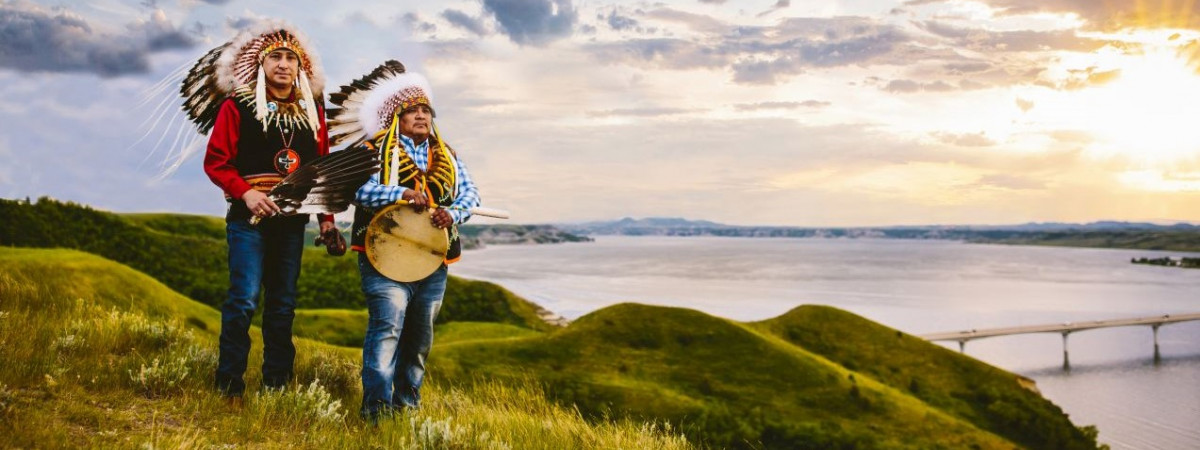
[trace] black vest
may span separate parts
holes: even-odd
[[[235,92],[227,101],[232,101],[236,105],[240,117],[236,154],[231,162],[243,178],[253,178],[261,176],[272,176],[285,177],[302,165],[317,159],[318,155],[317,143],[314,137],[314,131],[305,123],[301,125],[293,120],[290,125],[268,119],[270,124],[264,133],[262,122],[256,118],[252,89],[243,88]],[[229,199],[230,205],[226,218],[227,221],[249,219],[252,215],[242,199]],[[309,215],[297,215],[264,219],[263,223],[271,221],[308,223]],[[285,138],[291,140],[285,148]],[[324,114],[318,105],[318,114]]]
[[[355,214],[351,237],[351,248],[357,251],[365,251],[365,238],[367,228],[377,212],[382,209],[368,208],[355,204]],[[461,255],[461,245],[457,230],[457,225],[452,225],[448,231],[450,239],[448,250],[445,259],[446,265],[457,261]],[[361,145],[380,154],[381,167],[384,163],[384,152],[381,144],[384,139],[380,138],[375,141],[368,140]],[[455,199],[453,195],[448,195],[441,199],[432,198],[439,206],[446,207],[451,206]],[[405,181],[398,184],[411,190],[416,187],[416,177]],[[439,144],[432,136],[428,142],[431,147]],[[402,144],[397,144],[400,151],[404,151]],[[433,162],[428,160],[427,164],[432,166]]]

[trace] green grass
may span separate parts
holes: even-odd
[[[172,214],[135,214],[121,215],[95,210],[81,205],[41,199],[35,203],[0,199],[0,244],[6,246],[38,248],[68,248],[86,251],[127,265],[151,276],[186,296],[211,306],[219,306],[226,298],[228,287],[227,253],[223,218]],[[536,330],[552,329],[537,314],[537,306],[494,284],[450,277],[439,323],[454,321],[480,321],[512,324]],[[357,310],[366,307],[360,287],[356,254],[352,252],[342,257],[330,257],[324,250],[310,246],[305,250],[298,286],[297,304],[301,308],[339,308]]]
[[[1094,447],[1095,428],[1080,429],[1074,428],[1062,410],[1026,388],[1034,385],[1032,381],[930,343],[924,340],[880,325],[858,316],[827,306],[807,305],[794,309],[779,317],[752,324],[754,328],[771,334],[849,369],[869,376],[898,391],[904,392],[979,427],[997,432],[1026,447],[1057,449]]]
[[[302,309],[296,311],[294,322],[293,331],[296,336],[339,346],[352,347],[361,347],[364,340],[368,315],[366,310],[321,309]],[[484,322],[450,322],[435,326],[435,346],[463,342],[472,342],[516,338],[540,335],[543,332],[508,324]],[[261,315],[256,315],[254,323],[258,326],[261,322]]]
[[[384,422],[378,429],[365,426],[356,413],[360,395],[358,352],[298,338],[297,381],[282,393],[257,390],[261,345],[255,332],[246,409],[233,411],[209,386],[214,368],[218,311],[184,297],[140,273],[112,261],[72,250],[0,249],[0,362],[0,439],[7,448],[210,448],[217,447],[294,448],[690,448],[677,432],[649,421],[615,420],[586,421],[577,411],[551,403],[534,382],[505,384],[485,381],[468,386],[454,387],[432,375],[424,393],[425,405],[420,412]]]
[[[358,418],[360,350],[298,338],[297,381],[283,394],[258,391],[261,345],[257,330],[248,375],[248,408],[230,411],[209,387],[214,368],[218,311],[183,297],[139,272],[99,257],[70,250],[0,249],[0,362],[0,439],[14,447],[193,447],[234,446],[322,448],[402,447],[419,448],[683,448],[693,445],[736,448],[1095,448],[1095,431],[1076,429],[1056,407],[1024,386],[1021,378],[834,308],[805,306],[766,322],[740,323],[685,309],[623,304],[592,312],[566,328],[545,333],[505,324],[454,322],[440,326],[429,366],[425,409],[370,430]],[[297,328],[337,329],[333,336],[347,336],[362,312],[321,310],[297,318]]]
[[[586,415],[664,419],[677,424],[695,442],[734,448],[1010,448],[1095,448],[1094,436],[1075,428],[1058,409],[1034,392],[1022,387],[1015,376],[925,342],[911,342],[910,355],[923,355],[910,361],[898,356],[895,363],[910,373],[929,371],[924,398],[896,385],[897,380],[863,368],[876,364],[876,355],[857,351],[861,347],[889,347],[897,332],[833,308],[829,320],[866,330],[867,337],[829,345],[852,357],[838,359],[782,336],[771,325],[788,329],[789,315],[766,323],[745,324],[717,318],[692,310],[625,304],[599,310],[554,333],[496,342],[465,343],[439,348],[434,370],[456,380],[482,374],[513,380],[537,378],[548,386],[547,391],[562,403],[577,405]],[[978,420],[979,411],[1001,410],[996,414],[1007,418],[1012,406],[1031,406],[1035,409],[1015,413],[1032,431],[1014,430],[988,420]],[[949,396],[957,402],[940,401]]]

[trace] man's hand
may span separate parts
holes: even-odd
[[[433,210],[431,217],[431,222],[434,227],[441,229],[445,229],[452,225],[453,219],[447,210],[443,208],[438,208]]]
[[[423,212],[428,206],[428,201],[424,193],[411,189],[406,189],[402,194],[402,200],[404,200],[413,207],[414,211],[419,212]]]
[[[327,222],[320,222],[320,233],[323,235],[336,228],[335,223],[331,221]]]
[[[280,209],[266,194],[250,188],[244,195],[243,193],[242,199],[252,214],[263,218],[272,216],[280,212]]]

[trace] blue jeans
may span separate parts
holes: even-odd
[[[446,285],[447,269],[444,264],[427,278],[414,282],[397,282],[378,273],[364,254],[359,254],[359,262],[362,290],[366,296],[369,318],[363,349],[363,368],[361,373],[364,393],[361,412],[363,417],[373,421],[381,415],[398,409],[419,407],[420,401],[419,391],[425,374],[425,363],[432,345],[434,322],[441,305]]]
[[[228,260],[230,275],[230,287],[227,299],[221,307],[222,321],[219,343],[219,359],[215,379],[216,387],[226,396],[241,396],[245,389],[244,374],[246,370],[251,345],[249,330],[256,309],[261,285],[264,304],[262,327],[264,353],[262,369],[264,385],[271,388],[283,388],[292,377],[295,354],[292,333],[298,279],[302,256],[305,223],[290,217],[263,221],[258,226],[250,225],[244,218],[227,221]]]

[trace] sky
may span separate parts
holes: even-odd
[[[204,176],[198,154],[170,172],[165,165],[184,143],[205,139],[181,120],[177,90],[181,70],[255,20],[282,18],[307,33],[323,63],[329,92],[392,58],[429,78],[440,131],[456,150],[478,184],[485,206],[510,211],[513,223],[558,223],[638,217],[683,217],[738,225],[859,226],[1097,221],[1200,221],[1200,0],[914,0],[905,2],[869,0],[694,0],[665,2],[568,0],[364,1],[118,0],[39,2],[0,0],[0,198],[51,197],[118,212],[176,212],[224,215],[222,192]]]

